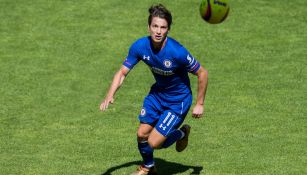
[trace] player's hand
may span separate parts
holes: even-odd
[[[204,106],[199,104],[196,104],[194,108],[193,107],[192,116],[194,118],[201,118],[204,112]]]
[[[104,111],[108,108],[109,104],[113,104],[114,100],[114,98],[112,97],[108,98],[107,98],[103,101],[102,102],[100,106],[100,110],[103,111]]]

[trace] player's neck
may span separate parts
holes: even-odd
[[[165,37],[165,38],[162,42],[156,43],[152,41],[153,50],[156,52],[157,52],[161,51],[164,47],[166,43],[167,39],[167,37]]]

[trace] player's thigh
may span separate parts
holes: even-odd
[[[150,134],[148,139],[148,143],[149,143],[151,147],[156,149],[161,147],[161,146],[167,138],[171,132],[172,133],[174,131],[182,124],[183,120],[180,116],[176,115],[176,113],[170,110],[163,111],[165,112],[161,114],[158,122],[155,127]]]
[[[154,127],[148,124],[144,123],[140,123],[140,124],[138,128],[137,135],[138,141],[142,141],[147,140]]]
[[[160,148],[161,146],[167,138],[167,137],[164,136],[158,131],[157,130],[155,127],[150,134],[148,140],[149,145],[153,148],[156,149]]]
[[[160,106],[160,102],[156,99],[154,95],[150,94],[147,96],[146,96],[144,100],[142,109],[138,118],[139,118],[140,123],[147,124],[152,125],[150,126],[155,126],[155,125],[159,119],[160,114],[162,111],[163,110],[161,104]]]
[[[180,116],[179,117],[176,113],[171,110],[165,110],[163,114],[162,113],[158,122],[155,127],[155,128],[159,133],[165,137],[168,137],[170,133],[171,133],[176,130],[177,130],[184,120],[185,119]]]

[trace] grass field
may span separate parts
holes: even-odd
[[[124,175],[134,171],[141,159],[138,153],[136,142],[137,117],[144,97],[154,81],[150,71],[143,63],[136,66],[126,79],[124,84],[118,92],[115,103],[104,113],[100,112],[98,107],[106,92],[115,72],[120,66],[127,53],[130,44],[138,38],[147,35],[147,9],[155,0],[131,0],[127,1],[111,0],[92,0],[88,1],[76,0],[0,0],[0,175],[13,174],[63,174]],[[186,120],[192,127],[190,144],[187,150],[179,154],[173,147],[155,152],[156,160],[161,175],[185,175],[192,174],[215,175],[237,175],[244,174],[265,175],[269,174],[288,175],[307,175],[307,45],[307,1],[299,0],[288,1],[284,0],[232,0],[229,18],[221,25],[210,25],[202,21],[198,13],[199,0],[160,0],[173,12],[174,22],[170,35],[185,45],[209,72],[209,85],[207,93],[205,117],[199,120],[192,119],[190,112]],[[196,78],[191,75],[192,89],[196,92]]]

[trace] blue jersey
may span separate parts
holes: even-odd
[[[150,37],[144,37],[138,40],[130,47],[128,55],[126,59],[123,64],[125,66],[131,70],[138,62],[142,60],[146,64],[148,65],[152,72],[155,78],[156,82],[151,88],[151,92],[158,96],[165,101],[170,103],[174,102],[181,101],[191,95],[190,81],[188,76],[188,72],[193,73],[197,72],[200,67],[199,62],[179,43],[175,40],[169,37],[167,37],[165,45],[159,52],[154,52]]]

